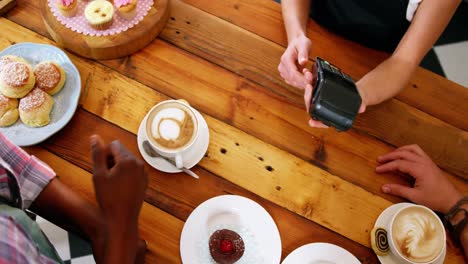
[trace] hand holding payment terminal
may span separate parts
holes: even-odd
[[[315,83],[309,112],[310,116],[315,120],[321,121],[326,125],[335,127],[339,131],[345,131],[351,128],[354,120],[358,113],[362,101],[360,95],[354,82],[350,76],[344,73],[337,67],[322,59],[317,56],[313,69],[313,75],[315,79],[313,83]]]

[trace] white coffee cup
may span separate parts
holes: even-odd
[[[440,258],[444,251],[446,244],[446,237],[443,223],[433,211],[426,207],[418,205],[407,205],[397,211],[392,218],[387,227],[387,233],[390,250],[399,263],[412,264],[417,264],[432,263]],[[434,236],[426,235],[430,233]]]
[[[199,122],[194,111],[188,103],[184,100],[167,100],[161,102],[156,105],[148,112],[145,127],[145,131],[149,142],[156,152],[163,156],[174,160],[176,167],[180,169],[184,167],[183,153],[193,147],[194,143],[197,139],[199,134],[198,127]],[[190,137],[186,140],[181,136],[187,131],[186,127],[190,127],[190,125],[184,126],[185,122],[189,119],[192,120],[193,130]],[[170,147],[170,144],[178,144],[177,140],[182,139],[181,146],[175,145]],[[182,116],[187,119],[182,119]]]

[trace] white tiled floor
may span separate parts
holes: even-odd
[[[464,41],[451,44],[441,45],[435,47],[434,49],[445,73],[447,78],[448,79],[458,83],[463,86],[468,87],[468,41]]]
[[[71,262],[71,264],[88,264],[95,263],[95,261],[92,255],[88,255],[88,256],[81,257],[72,259]]]
[[[71,245],[75,245],[75,247],[77,242],[70,244],[70,241],[76,241],[77,237],[70,236],[68,232],[38,216],[36,216],[36,221],[42,230],[49,240],[54,246],[62,260],[67,261],[64,263],[79,264],[95,264],[95,261],[92,255],[87,255],[92,253],[90,252],[85,252],[85,256],[81,256],[84,254],[77,254],[77,250],[72,251]],[[75,254],[75,256],[71,255]]]
[[[63,260],[67,260],[71,258],[70,249],[69,245],[68,232],[62,229],[42,218],[37,215],[36,221],[42,230],[56,249],[59,255]]]

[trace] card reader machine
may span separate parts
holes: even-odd
[[[313,119],[321,121],[326,125],[335,127],[339,131],[345,131],[351,128],[354,120],[358,113],[362,101],[360,95],[354,82],[350,76],[344,73],[337,67],[322,59],[317,56],[313,69],[313,76],[316,78],[313,83],[315,83],[309,113]]]

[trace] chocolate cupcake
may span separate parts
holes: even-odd
[[[209,240],[209,245],[210,253],[215,262],[221,264],[231,264],[237,261],[243,256],[245,248],[244,243],[242,239],[236,232],[226,229],[214,231]]]

